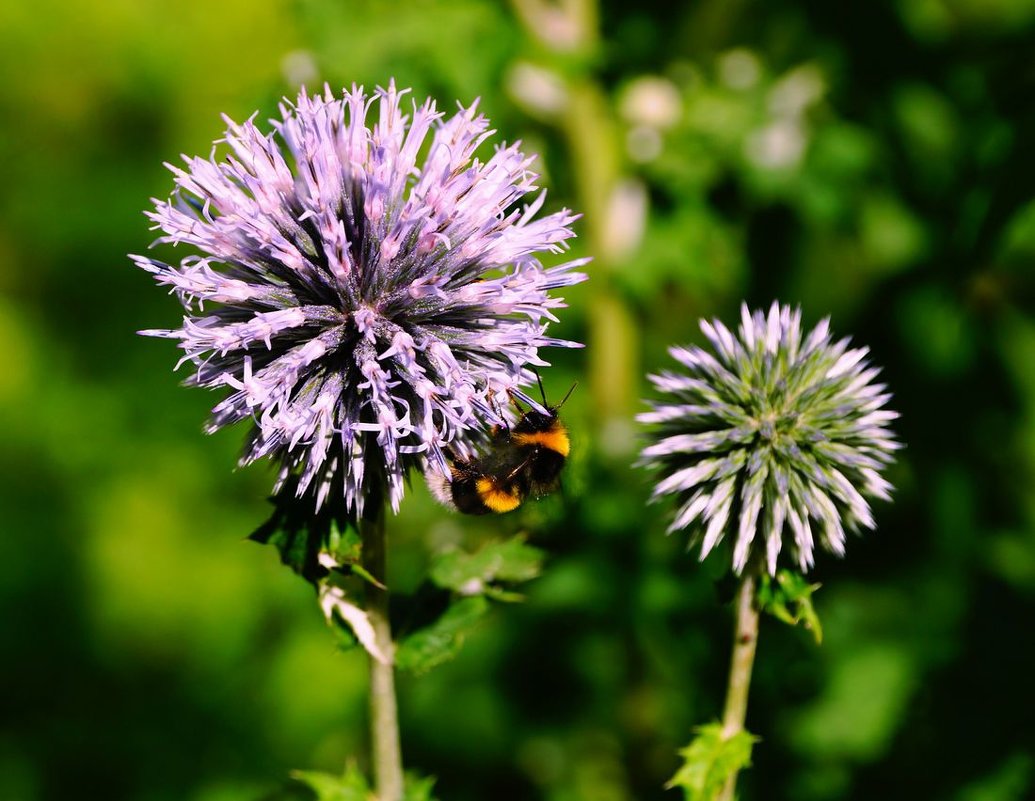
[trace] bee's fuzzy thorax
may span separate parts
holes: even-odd
[[[515,431],[512,438],[514,444],[525,447],[538,446],[557,453],[565,457],[569,456],[570,448],[570,439],[566,428],[560,421],[555,419],[552,425],[547,429],[542,431],[524,432]]]

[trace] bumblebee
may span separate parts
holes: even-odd
[[[537,375],[543,400],[542,412],[534,408],[523,409],[514,393],[509,393],[511,401],[521,415],[514,426],[497,426],[493,428],[489,445],[484,454],[470,459],[451,458],[449,478],[428,471],[428,483],[433,495],[443,504],[465,514],[505,513],[517,508],[529,497],[540,497],[556,490],[559,484],[560,475],[570,451],[570,438],[566,427],[559,418],[558,411],[574,390],[575,384],[555,407],[547,404],[541,381]]]

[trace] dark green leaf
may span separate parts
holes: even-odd
[[[249,535],[249,539],[277,547],[282,562],[313,584],[328,574],[328,569],[319,563],[319,553],[328,547],[333,532],[346,543],[345,549],[348,554],[353,546],[353,540],[338,532],[355,530],[343,516],[334,514],[329,503],[318,512],[314,512],[311,497],[296,498],[290,481],[276,496],[269,499],[275,508],[269,519]]]
[[[489,603],[483,596],[472,596],[455,600],[443,615],[430,625],[411,634],[399,643],[395,657],[396,666],[400,669],[422,673],[454,657],[466,637],[472,630],[489,608]]]

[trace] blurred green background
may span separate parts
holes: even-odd
[[[267,514],[268,469],[232,470],[243,432],[203,437],[200,426],[215,397],[178,387],[171,344],[135,337],[135,329],[178,324],[178,306],[126,259],[152,240],[142,210],[173,186],[161,162],[206,152],[223,130],[218,115],[268,117],[300,85],[400,82],[448,107],[477,98],[502,135],[540,153],[549,206],[583,210],[576,255],[594,255],[591,282],[567,291],[571,306],[555,333],[588,342],[587,351],[559,353],[544,377],[552,398],[581,381],[565,410],[576,449],[563,494],[496,520],[459,520],[433,504],[418,479],[391,531],[392,585],[407,591],[440,544],[522,531],[550,557],[523,604],[498,606],[453,662],[399,684],[406,764],[436,776],[442,801],[615,801],[678,798],[662,789],[694,727],[720,714],[729,646],[729,614],[715,585],[723,570],[685,553],[685,537],[663,537],[665,509],[645,505],[650,479],[631,468],[645,372],[665,365],[667,344],[699,340],[696,317],[735,314],[738,303],[800,302],[809,325],[831,313],[835,331],[870,346],[894,392],[906,449],[891,474],[898,500],[877,507],[878,532],[852,542],[845,562],[824,555],[815,572],[827,640],[817,650],[806,633],[765,618],[747,726],[763,739],[740,786],[743,799],[1009,801],[1035,797],[1035,153],[1035,3],[1031,0],[888,0],[844,3],[728,0],[564,3],[422,0],[403,4],[333,1],[16,0],[0,5],[0,465],[0,604],[0,800],[250,801],[277,798],[291,768],[338,769],[349,756],[365,763],[365,663],[360,652],[338,653],[308,587],[279,564],[274,551],[242,540]]]

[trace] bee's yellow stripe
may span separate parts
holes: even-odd
[[[536,445],[555,452],[565,457],[569,456],[570,442],[567,431],[562,427],[558,426],[548,430],[529,433],[514,433],[513,438],[514,444],[532,446]]]
[[[516,509],[521,503],[521,499],[517,494],[500,489],[494,479],[490,477],[484,476],[477,480],[476,487],[479,498],[487,508],[496,513],[504,513]]]

